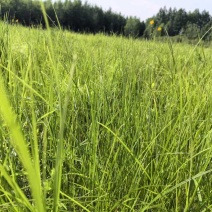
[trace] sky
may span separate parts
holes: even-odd
[[[194,11],[195,9],[199,9],[201,13],[201,11],[205,10],[209,12],[211,16],[212,14],[212,0],[82,0],[82,2],[87,2],[92,5],[96,5],[106,10],[110,8],[111,8],[113,12],[115,12],[120,13],[125,16],[134,16],[139,17],[141,21],[145,21],[146,19],[151,17],[156,14],[159,10],[161,8],[165,6],[166,6],[167,9],[171,7],[174,8],[174,7],[178,9],[182,8],[186,10],[187,12],[190,11]]]

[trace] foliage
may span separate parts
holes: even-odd
[[[136,37],[140,37],[142,35],[145,28],[145,26],[143,22],[143,26],[142,28],[142,24],[139,19],[131,17],[127,19],[126,24],[124,28],[124,33],[126,36],[130,36],[135,38]]]
[[[126,18],[120,14],[115,13],[110,10],[104,11],[100,8],[96,6],[90,6],[87,2],[83,4],[80,0],[76,0],[72,1],[70,0],[62,1],[56,1],[52,2],[50,0],[44,1],[45,9],[48,15],[50,26],[57,26],[60,24],[63,28],[70,29],[77,32],[92,32],[90,33],[104,32],[110,34],[114,33],[119,34],[123,34],[125,23],[126,25]],[[1,7],[1,15],[3,20],[6,15],[8,20],[11,24],[11,19],[16,19],[20,20],[19,22],[26,26],[36,26],[41,24],[45,28],[45,21],[44,21],[40,6],[40,1],[36,0],[7,0],[9,1],[0,3]]]
[[[125,17],[122,15],[114,12],[110,9],[106,11],[95,5],[91,5],[86,2],[82,4],[81,0],[74,0],[56,1],[46,0],[44,3],[45,9],[48,15],[50,26],[55,27],[61,27],[65,29],[69,29],[76,32],[96,33],[101,32],[107,34],[113,34],[137,37],[142,37],[150,39],[154,37],[167,36],[167,35],[172,36],[184,35],[190,40],[195,40],[198,38],[203,36],[212,25],[212,19],[210,14],[206,11],[201,12],[197,9],[192,12],[187,12],[183,9],[169,8],[161,8],[155,16],[148,18],[144,23],[135,17]],[[19,24],[22,24],[26,26],[36,27],[46,27],[41,10],[39,0],[9,0],[0,2],[0,15],[2,19],[6,20],[10,23],[15,24],[17,19]],[[208,33],[202,40],[211,40],[211,35]],[[149,24],[152,20],[155,24]]]
[[[144,41],[114,36],[108,37],[101,34],[82,35],[56,29],[41,30],[34,28],[25,28],[18,25],[12,26],[0,21],[0,86],[1,90],[0,101],[0,211],[153,211],[210,211],[212,203],[211,190],[212,174],[211,160],[212,154],[211,137],[212,91],[211,87],[212,79],[211,48],[194,47],[184,44],[172,44],[168,39],[166,43],[151,41]]]
[[[187,24],[185,29],[184,30],[183,34],[185,34],[187,38],[192,40],[193,39],[198,39],[200,36],[200,29],[197,24],[194,24],[191,23]]]
[[[160,9],[158,13],[153,17],[150,17],[146,22],[146,28],[144,32],[144,37],[146,38],[150,38],[153,36],[168,36],[166,35],[172,36],[183,35],[189,39],[191,40],[195,40],[200,37],[201,37],[209,30],[212,25],[212,21],[211,17],[209,13],[205,11],[202,11],[202,13],[198,10],[192,11],[194,12],[189,12],[187,13],[184,9],[180,9],[178,10],[174,8],[174,9],[170,8],[168,11],[165,7]],[[157,32],[158,27],[160,27],[162,26],[162,31],[159,35]],[[210,33],[209,33],[202,39],[206,39],[206,37],[208,41],[210,38]],[[154,20],[155,21],[154,26],[150,25],[150,20]]]

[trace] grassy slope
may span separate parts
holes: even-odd
[[[182,44],[170,46],[166,43],[150,42],[98,35],[80,35],[54,30],[50,32],[41,30],[7,26],[0,23],[1,30],[0,35],[0,67],[7,94],[0,96],[0,102],[9,100],[11,108],[6,103],[1,106],[0,139],[0,161],[2,165],[0,171],[0,203],[2,210],[16,211],[28,208],[32,211],[31,198],[35,199],[35,207],[41,210],[49,210],[58,203],[53,200],[60,193],[59,211],[143,211],[153,208],[158,211],[199,211],[211,207],[211,158],[212,148],[211,144],[212,98],[211,88],[212,78],[211,49],[196,48]],[[63,159],[63,163],[60,192],[58,187],[58,168],[55,164]],[[28,173],[27,178],[23,167],[36,173]],[[27,145],[32,158],[23,149]],[[20,127],[12,121],[16,119]],[[36,184],[33,188],[33,176]],[[23,192],[18,190],[18,184]]]

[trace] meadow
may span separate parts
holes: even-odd
[[[211,164],[212,150],[212,48],[178,43],[138,40],[114,36],[109,37],[102,34],[90,35],[77,34],[57,29],[49,29],[25,28],[18,25],[11,26],[0,22],[0,211],[16,212],[21,211],[77,211],[115,212],[134,211],[212,211],[212,168]]]

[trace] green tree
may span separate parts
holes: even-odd
[[[165,23],[167,23],[169,21],[168,10],[167,11],[166,7],[162,8],[161,8],[158,13],[157,13],[155,18],[158,24],[159,25]]]
[[[179,35],[179,34],[181,31],[186,25],[188,20],[187,18],[187,14],[185,10],[183,9],[179,9],[175,15],[174,17],[173,24],[173,34],[175,35]]]
[[[200,35],[200,29],[198,25],[193,23],[188,23],[185,28],[184,33],[184,34],[187,38],[191,40],[194,39],[198,39]]]
[[[135,17],[131,17],[127,19],[126,24],[124,28],[124,34],[127,36],[134,37],[138,37],[140,35],[141,25],[140,20]]]

